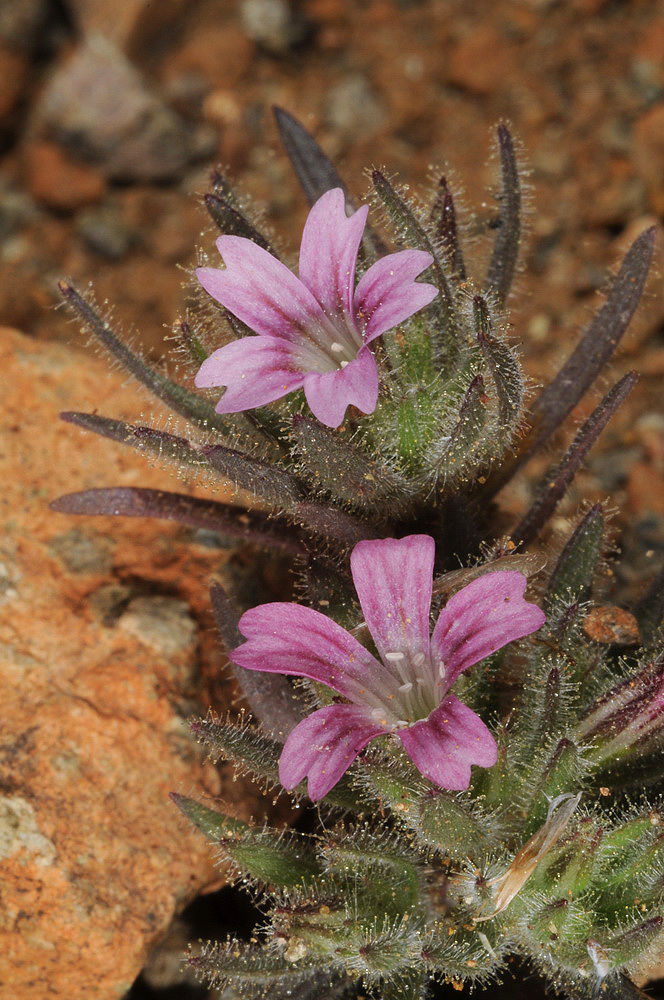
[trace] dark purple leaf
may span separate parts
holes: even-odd
[[[220,445],[205,446],[202,451],[209,464],[238,487],[249,492],[271,504],[290,508],[304,497],[304,489],[296,477],[286,471],[233,449]]]
[[[295,512],[304,528],[345,547],[350,547],[365,539],[383,537],[384,533],[376,525],[355,517],[334,507],[319,503],[309,502],[301,502],[296,505]]]
[[[513,540],[524,547],[531,543],[538,535],[544,525],[552,514],[584,460],[588,452],[637,381],[636,373],[630,372],[617,382],[596,408],[580,429],[558,468],[546,476],[540,485],[532,506],[513,533]]]
[[[147,426],[135,425],[97,415],[70,411],[60,413],[61,419],[84,429],[137,449],[148,451],[156,455],[182,464],[198,466],[207,464],[200,452],[195,449],[188,440]]]
[[[534,438],[529,445],[530,454],[549,438],[580,400],[608,362],[629,324],[642,296],[653,254],[656,227],[651,227],[643,232],[632,245],[610,287],[606,301],[589,325],[577,346],[556,377],[543,391],[532,406]]]
[[[291,525],[280,519],[270,520],[266,515],[225,504],[178,493],[146,488],[116,487],[94,489],[68,494],[53,501],[49,506],[58,512],[81,515],[148,517],[174,521],[190,527],[209,530],[256,545],[279,549],[295,554],[305,553],[305,546],[296,538]]]
[[[327,191],[337,187],[342,189],[349,205],[350,201],[346,187],[333,164],[314,139],[295,117],[282,108],[275,106],[273,112],[283,145],[307,198],[312,205]]]
[[[498,472],[491,476],[484,493],[488,497],[494,495],[511,479],[522,464],[544,445],[582,398],[595,379],[606,366],[627,328],[642,296],[653,254],[657,227],[650,227],[638,237],[626,255],[618,273],[612,282],[605,302],[586,330],[577,346],[552,382],[544,389],[531,408],[531,430],[522,447],[511,463],[506,462]]]
[[[453,197],[445,177],[442,177],[439,182],[439,188],[431,212],[431,224],[437,240],[442,247],[448,259],[454,276],[458,283],[466,280],[466,272],[462,249],[459,242],[455,207]]]
[[[521,196],[519,176],[512,136],[506,125],[501,123],[497,130],[501,172],[500,212],[496,237],[486,279],[487,290],[494,295],[500,305],[505,305],[514,277],[520,244],[521,230]]]
[[[222,234],[228,234],[242,237],[250,240],[269,252],[275,254],[268,239],[251,223],[249,219],[224,196],[214,193],[207,193],[204,197],[205,206],[211,218]]]

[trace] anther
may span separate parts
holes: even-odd
[[[397,651],[391,651],[385,653],[385,659],[392,662],[397,662],[405,658],[404,653]]]
[[[405,693],[409,692],[413,688],[413,684],[409,682],[408,682],[399,686],[398,690]]]
[[[342,353],[344,349],[342,344],[341,344],[337,342],[332,342],[330,346],[331,350],[337,353]]]

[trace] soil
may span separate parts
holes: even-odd
[[[528,190],[528,238],[513,306],[513,329],[534,387],[555,373],[595,308],[609,273],[638,233],[664,216],[664,10],[657,0],[306,0],[112,0],[4,0],[0,9],[0,324],[19,328],[32,338],[81,344],[77,327],[58,309],[57,281],[66,274],[82,287],[92,282],[99,300],[112,302],[116,323],[132,330],[154,360],[164,355],[164,338],[183,305],[181,268],[193,264],[196,245],[210,246],[214,235],[200,203],[211,165],[220,163],[238,190],[252,199],[287,251],[294,252],[308,207],[277,138],[270,106],[279,104],[300,119],[334,160],[352,192],[360,199],[367,189],[366,168],[383,166],[418,191],[444,173],[469,211],[466,229],[481,261],[496,210],[492,131],[499,120],[509,120],[519,140]],[[610,596],[628,604],[639,596],[664,558],[664,417],[660,406],[664,366],[664,306],[656,273],[608,375],[574,416],[586,415],[598,392],[630,368],[642,373],[636,389],[613,421],[551,524],[552,538],[568,528],[582,501],[611,497],[616,535],[625,554]],[[527,506],[531,484],[543,473],[551,455],[534,460],[506,500],[516,515]],[[128,994],[133,1000],[160,995],[185,1000],[188,986],[159,994],[143,980]]]

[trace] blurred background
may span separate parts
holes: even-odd
[[[368,166],[384,166],[418,191],[443,173],[448,177],[480,250],[495,216],[490,132],[500,118],[509,120],[519,140],[529,193],[529,235],[511,321],[534,386],[554,374],[598,303],[608,273],[640,230],[664,217],[664,9],[658,0],[175,0],[0,0],[0,325],[25,333],[33,347],[47,341],[87,349],[77,329],[57,306],[56,282],[65,275],[112,303],[117,324],[133,328],[153,359],[164,355],[163,339],[182,306],[182,270],[193,262],[197,244],[211,246],[213,234],[200,204],[211,166],[220,164],[239,191],[251,197],[288,252],[296,250],[307,206],[278,141],[271,108],[275,103],[297,116],[337,164],[353,195],[363,196]],[[612,497],[623,555],[618,582],[625,600],[640,594],[664,552],[664,419],[660,408],[664,370],[664,305],[657,274],[614,363],[612,379],[633,367],[643,374],[638,387],[612,423],[553,522],[553,530],[567,528],[581,501]],[[197,904],[184,931],[176,929],[169,960],[132,989],[131,997],[193,997],[174,972],[182,940],[220,911],[218,903]],[[549,458],[533,461],[527,479],[510,499],[516,513],[528,502],[528,482],[541,474]],[[112,971],[100,998],[122,995],[128,972],[112,994]],[[245,907],[240,897],[226,897],[222,909]],[[163,923],[145,932],[147,947]],[[591,409],[592,398],[576,411],[579,418]]]

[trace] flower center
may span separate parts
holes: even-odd
[[[362,337],[352,318],[341,312],[335,315],[326,315],[322,322],[310,323],[303,332],[305,335],[295,348],[294,353],[297,363],[303,371],[314,371],[321,374],[342,369],[355,359],[362,344]]]
[[[445,665],[442,661],[434,660],[423,652],[410,653],[404,651],[394,650],[385,653],[383,659],[386,670],[383,688],[379,704],[372,708],[371,714],[375,721],[391,730],[401,729],[428,717],[440,703],[447,689]]]

